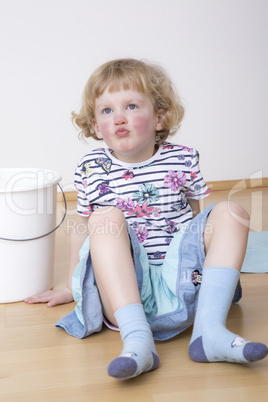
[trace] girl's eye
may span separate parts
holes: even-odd
[[[133,104],[129,104],[131,105],[128,105],[128,109],[133,110],[134,110],[138,107],[137,106]]]
[[[109,108],[105,108],[103,111],[103,113],[107,115],[108,114],[110,114],[112,110]]]

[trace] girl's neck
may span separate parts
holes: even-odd
[[[116,162],[121,165],[126,167],[127,168],[136,167],[134,166],[140,167],[152,163],[155,157],[158,153],[161,153],[162,148],[162,144],[158,145],[156,145],[153,152],[152,151],[151,157],[149,154],[148,158],[147,158],[140,160],[122,160],[116,157],[115,153],[110,149],[108,147],[107,152],[109,157],[115,160],[113,161]]]
[[[133,158],[129,157],[123,158],[125,157],[120,157],[120,159],[112,149],[109,150],[112,156],[122,162],[132,164],[136,164],[144,162],[149,159],[153,157],[157,152],[159,149],[159,145],[157,144],[156,143],[153,149],[151,153],[150,151],[147,156],[144,158],[135,158],[133,155]]]

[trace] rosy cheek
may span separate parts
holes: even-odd
[[[109,134],[109,122],[102,122],[101,124],[100,122],[99,129],[102,135],[107,135],[108,132]]]
[[[149,126],[149,119],[147,118],[142,117],[138,116],[135,116],[134,120],[133,118],[133,126],[136,130],[140,131],[141,135],[144,131],[145,130],[147,130]]]

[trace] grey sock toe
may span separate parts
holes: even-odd
[[[267,356],[268,352],[268,348],[264,344],[260,343],[249,342],[244,346],[243,353],[244,357],[250,362],[252,362],[260,360]]]
[[[134,376],[137,370],[137,364],[135,360],[129,357],[118,357],[111,362],[108,367],[108,375],[115,378],[121,379],[125,379]]]

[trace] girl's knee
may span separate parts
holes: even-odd
[[[213,208],[213,214],[217,220],[223,224],[242,225],[246,228],[248,229],[250,220],[250,217],[248,213],[240,204],[233,202],[228,201],[224,201],[219,203]]]

